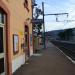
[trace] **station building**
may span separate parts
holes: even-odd
[[[25,64],[25,61],[27,61],[29,57],[33,54],[33,42],[32,29],[32,25],[31,21],[32,17],[32,1],[30,0],[0,0],[0,75],[12,75],[21,65]]]

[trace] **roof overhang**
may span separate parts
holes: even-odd
[[[43,23],[43,19],[33,19],[30,21],[34,24],[38,24]]]

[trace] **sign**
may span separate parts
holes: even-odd
[[[18,53],[19,49],[19,39],[17,34],[13,34],[13,52],[14,54]]]
[[[24,35],[24,32],[22,31],[19,32],[20,35]]]

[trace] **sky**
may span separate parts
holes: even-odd
[[[50,15],[51,16],[45,16],[45,30],[48,31],[55,30],[66,29],[71,28],[75,28],[75,0],[36,0],[36,2],[38,5],[37,6],[38,8],[42,8],[42,2],[44,2],[45,14],[49,14],[62,13],[68,13],[69,14],[68,17],[66,15],[62,15],[58,16],[58,20],[61,22],[56,22],[56,16],[52,15],[54,16]],[[70,22],[65,21],[67,20],[70,20]],[[41,17],[42,16],[38,17],[41,18]],[[73,20],[73,21],[72,22],[72,20]]]

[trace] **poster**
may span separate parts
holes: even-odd
[[[14,54],[18,53],[19,49],[19,39],[17,34],[14,34],[13,37],[13,50]]]

